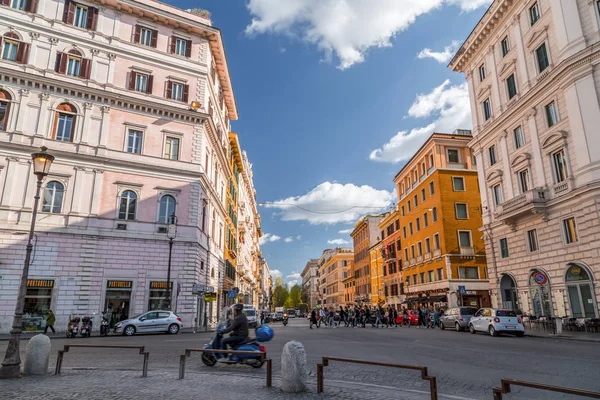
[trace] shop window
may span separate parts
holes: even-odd
[[[125,191],[120,195],[119,213],[118,218],[122,220],[135,220],[136,218],[137,196],[135,192],[131,191]]]
[[[8,92],[0,90],[0,131],[6,131],[8,127],[9,114],[11,102],[12,99]]]
[[[170,47],[170,53],[181,56],[188,57],[188,59],[191,55],[191,51],[192,41],[180,38],[176,36],[171,36]]]
[[[64,191],[64,185],[57,181],[49,181],[46,185],[43,196],[42,212],[51,213],[61,213]]]
[[[459,279],[479,279],[479,271],[478,267],[458,267]]]
[[[55,113],[55,118],[53,132],[53,138],[58,141],[72,142],[74,138],[74,131],[76,119],[76,110],[74,106],[66,103],[62,103],[57,107],[57,111]]]
[[[154,48],[158,47],[157,46],[158,31],[141,25],[136,25],[134,33],[134,43],[135,43]]]
[[[58,52],[56,57],[55,72],[65,75],[85,79],[90,79],[91,71],[91,60],[83,58],[81,53],[77,50],[72,49],[66,53]]]
[[[167,83],[166,98],[170,99],[183,102],[187,102],[188,100],[189,89],[189,85],[178,82],[168,81]]]
[[[566,278],[568,294],[571,311],[571,317],[578,318],[594,318],[598,316],[595,304],[594,291],[590,275],[585,267],[577,264],[570,264],[566,274]]]
[[[151,281],[150,284],[148,306],[148,311],[166,309],[168,306],[167,292],[168,292],[167,288],[166,281]],[[160,313],[156,312],[157,313],[149,313],[157,315],[150,317],[150,315],[147,316],[147,319],[156,319],[160,318]],[[172,290],[173,284],[171,281],[170,285]]]
[[[93,7],[67,0],[65,4],[63,16],[63,21],[65,23],[79,28],[91,30],[96,30],[98,18],[99,10]]]
[[[159,207],[159,211],[158,222],[164,224],[168,224],[170,216],[176,212],[176,201],[174,197],[170,195],[164,195],[160,198]]]
[[[46,323],[46,317],[52,306],[52,294],[55,280],[28,279],[26,285],[26,289],[25,298],[22,321],[22,329],[25,331],[37,331],[44,330]]]
[[[533,312],[532,313],[534,316],[539,317],[544,316],[549,317],[553,316],[553,308],[550,295],[550,279],[543,271],[537,270],[533,270],[529,279],[529,287],[530,291],[529,298],[531,299]]]
[[[129,75],[128,88],[130,90],[142,93],[152,94],[153,82],[153,75],[136,71],[132,71]]]

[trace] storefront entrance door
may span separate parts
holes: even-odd
[[[111,329],[120,321],[124,320],[129,318],[130,312],[132,281],[119,281],[109,280],[107,283],[107,287],[105,297],[104,311],[108,310],[109,306],[111,310],[111,318],[109,322]]]

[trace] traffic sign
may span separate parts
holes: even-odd
[[[464,286],[458,286],[458,288],[459,294],[464,295],[465,295],[467,291],[466,292],[466,287]]]

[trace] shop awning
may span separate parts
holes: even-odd
[[[447,300],[447,296],[445,295],[439,295],[437,296],[431,296],[425,299],[424,302],[433,302],[431,303],[440,302],[446,302]]]
[[[408,298],[404,300],[401,304],[409,304],[414,303],[420,300],[418,299],[420,298]]]

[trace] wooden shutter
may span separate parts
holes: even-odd
[[[66,74],[68,59],[69,58],[67,53],[62,53],[61,56],[60,61],[59,68],[58,72],[62,74]]]
[[[169,51],[171,54],[175,54],[176,48],[176,43],[177,39],[176,36],[171,36],[171,40],[170,44]]]
[[[62,58],[62,57],[64,53],[58,52],[57,51],[55,66],[55,72],[60,72],[60,66]]]
[[[189,86],[190,85],[186,84],[184,85],[183,86],[183,96],[182,101],[186,103],[188,102],[189,90]]]
[[[141,30],[141,26],[140,25],[136,25],[135,28],[134,39],[134,43],[140,43]]]
[[[80,72],[80,77],[86,79],[90,79],[91,73],[91,65],[92,63],[90,59],[82,59],[82,62]]]
[[[192,41],[191,40],[187,40],[186,43],[186,57],[191,57],[192,43]]]
[[[25,11],[33,13],[36,13],[37,11],[38,4],[38,0],[26,0],[25,7]]]
[[[69,0],[65,3],[65,8],[63,16],[63,22],[72,25],[74,21],[75,11],[76,4],[73,2]]]
[[[147,87],[146,92],[148,94],[152,94],[153,79],[153,75],[148,75],[147,83]]]
[[[29,53],[29,49],[30,45],[27,43],[20,42],[18,46],[16,62],[22,64],[27,64]]]
[[[129,90],[135,90],[136,74],[137,76],[136,72],[133,71],[129,73],[129,78],[128,85],[127,85]]]
[[[157,41],[158,31],[156,30],[152,30],[151,41],[151,47],[156,48],[157,46]]]
[[[98,15],[99,11],[97,8],[92,7],[88,7],[88,11],[86,25],[86,29],[93,30],[95,31],[97,26]]]
[[[171,81],[167,81],[166,84],[166,96],[168,99],[172,99],[172,83]]]

